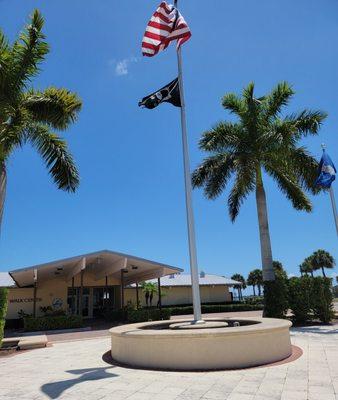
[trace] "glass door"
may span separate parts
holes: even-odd
[[[93,288],[93,317],[99,317],[103,315],[104,311],[105,310],[114,308],[114,288],[112,287],[104,288],[106,287],[96,287],[98,288]]]
[[[90,289],[88,288],[83,288],[82,305],[82,315],[85,319],[85,317],[90,317],[89,301],[90,299]]]

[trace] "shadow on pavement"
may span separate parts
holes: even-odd
[[[291,335],[293,332],[302,333],[307,333],[322,334],[326,335],[333,334],[338,334],[338,326],[337,328],[333,328],[331,324],[326,327],[322,325],[317,327],[316,326],[304,327],[292,327],[291,331]]]
[[[66,390],[80,383],[88,381],[93,381],[115,377],[119,376],[113,373],[109,373],[107,370],[115,368],[112,366],[110,367],[91,368],[83,369],[70,370],[66,371],[71,374],[78,375],[78,377],[71,379],[67,380],[57,381],[45,384],[41,388],[42,392],[44,393],[52,399],[56,399]]]

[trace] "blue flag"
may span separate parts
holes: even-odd
[[[315,183],[319,186],[326,188],[330,188],[332,183],[335,179],[335,176],[337,171],[331,159],[325,151],[323,151],[323,154],[321,160],[319,164],[318,176]]]

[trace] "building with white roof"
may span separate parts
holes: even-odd
[[[9,288],[7,319],[17,319],[21,311],[27,314],[38,316],[43,314],[43,308],[50,307],[81,315],[85,318],[91,318],[101,315],[103,309],[120,309],[129,303],[145,305],[145,297],[140,286],[143,281],[154,282],[159,288],[160,296],[155,294],[152,305],[173,305],[184,304],[188,305],[192,303],[191,278],[189,274],[181,274],[182,269],[154,261],[144,259],[134,256],[106,250],[96,252],[17,269],[13,269],[9,272],[0,272],[0,286]],[[223,276],[201,273],[199,278],[202,303],[210,303],[232,301],[232,295],[228,288],[240,283]]]
[[[162,305],[188,305],[192,304],[191,275],[183,273],[181,274],[173,274],[160,278],[161,292],[161,301]],[[235,285],[240,285],[241,283],[220,275],[211,274],[207,274],[202,271],[199,276],[200,291],[202,303],[216,303],[231,302],[233,297],[230,289]],[[126,289],[127,297],[132,303],[136,301],[134,290],[135,285],[131,285],[132,287]],[[155,295],[153,301],[153,305],[156,305],[159,297]],[[145,305],[145,300],[142,295],[141,304]],[[156,283],[156,280],[150,280],[150,282]]]
[[[104,250],[18,269],[0,273],[0,287],[9,287],[7,319],[18,319],[20,310],[29,315],[39,316],[43,314],[43,308],[48,307],[65,310],[69,313],[78,314],[86,318],[90,318],[100,315],[104,308],[117,309],[125,306],[127,301],[125,287],[150,279],[158,279],[167,275],[181,273],[182,269],[176,267],[130,255],[108,250]]]

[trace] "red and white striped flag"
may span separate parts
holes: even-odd
[[[173,40],[177,40],[177,49],[192,36],[189,27],[180,13],[173,5],[168,5],[164,0],[160,5],[152,16],[147,26],[142,43],[142,52],[144,56],[152,57],[160,51],[164,50]]]

